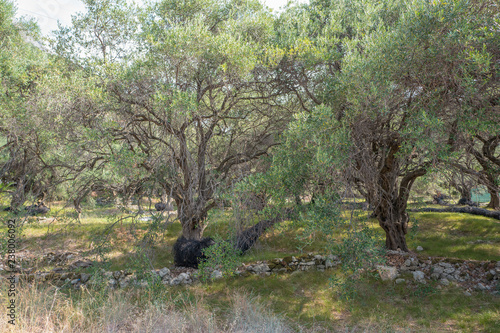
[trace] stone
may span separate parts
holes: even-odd
[[[450,284],[449,280],[445,278],[441,279],[440,282],[439,280],[440,284],[447,286]]]
[[[185,280],[190,279],[190,275],[186,273],[180,273],[178,277],[182,280]]]
[[[478,290],[479,290],[483,291],[487,289],[482,283],[478,283],[475,288]]]
[[[329,259],[328,258],[325,262],[325,267],[326,269],[331,268],[334,266],[332,261]]]
[[[437,274],[438,274],[438,276],[443,273],[444,273],[444,269],[440,266],[433,266],[432,271],[432,273]]]
[[[172,285],[173,286],[181,284],[183,279],[181,278],[183,277],[178,276],[176,277],[172,279],[171,278],[170,285]]]
[[[465,290],[464,295],[468,297],[473,295],[468,291],[466,291]]]
[[[395,279],[397,277],[398,273],[396,267],[378,265],[376,268],[382,280],[385,281],[389,280],[391,281]]]
[[[91,275],[86,273],[82,273],[80,278],[82,283],[87,283],[91,277]]]
[[[330,256],[329,254],[326,258],[332,261],[337,261],[339,260],[338,256],[330,254]]]
[[[71,285],[72,283],[73,285],[79,282],[81,280],[79,279],[75,279],[71,281]]]
[[[396,285],[397,284],[401,284],[405,282],[406,282],[406,280],[401,278],[399,278],[395,280]]]
[[[453,266],[452,264],[444,262],[441,262],[437,264],[440,266],[446,268],[452,268]]]
[[[114,273],[113,271],[113,275],[114,279],[118,280],[121,276],[123,274],[119,271],[115,271]]]
[[[127,276],[123,278],[119,281],[119,284],[122,289],[123,288],[128,287],[130,284],[134,279],[132,276]]]
[[[215,280],[218,279],[223,278],[223,274],[218,270],[214,270],[211,274],[211,279]]]
[[[264,263],[260,264],[254,265],[252,270],[257,273],[262,273],[271,271],[268,265]]]
[[[414,270],[413,275],[414,280],[415,280],[420,283],[425,283],[425,276],[424,272],[420,271],[415,271]]]
[[[108,286],[112,288],[116,286],[117,286],[118,282],[114,279],[112,278],[108,280]]]
[[[454,273],[456,269],[452,267],[448,267],[450,268],[445,268],[444,271],[444,273],[449,274],[453,273],[453,271]]]
[[[163,279],[165,276],[170,275],[170,270],[167,268],[165,267],[158,271],[159,276]]]
[[[412,261],[410,259],[405,260],[405,264],[404,262],[405,266],[409,267],[410,265],[411,267]]]
[[[424,250],[422,246],[418,246],[416,250],[419,251],[419,252]]]
[[[430,276],[431,279],[434,280],[438,280],[440,278],[440,274],[436,273],[432,273]]]

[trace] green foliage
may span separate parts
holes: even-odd
[[[207,248],[202,251],[206,259],[201,262],[198,267],[199,271],[198,272],[200,280],[205,282],[210,280],[212,272],[215,270],[221,271],[223,277],[229,277],[233,276],[236,270],[241,264],[241,253],[235,249],[234,244],[230,241],[224,240],[219,236],[214,237],[215,244]]]

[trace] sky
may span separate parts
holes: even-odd
[[[14,0],[17,6],[17,16],[23,16],[34,17],[37,21],[44,35],[48,35],[52,31],[57,29],[57,21],[59,20],[64,27],[71,24],[71,15],[84,10],[84,6],[81,1],[77,0]],[[277,10],[286,4],[288,0],[263,0],[264,3],[271,8]]]

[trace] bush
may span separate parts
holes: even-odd
[[[234,275],[236,270],[241,264],[240,256],[241,254],[239,250],[235,249],[234,244],[230,241],[224,240],[219,236],[214,237],[215,244],[202,250],[202,252],[206,259],[202,260],[198,267],[200,280],[205,282],[210,279],[213,271],[218,270],[221,272],[223,277],[229,277]]]

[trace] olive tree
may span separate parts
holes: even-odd
[[[466,1],[440,2],[415,1],[410,4],[392,1],[314,1],[290,12],[300,18],[295,26],[284,33],[292,50],[302,77],[297,83],[298,92],[318,105],[309,117],[322,117],[324,126],[329,126],[332,134],[318,145],[326,148],[317,151],[338,154],[330,147],[343,146],[339,151],[349,157],[341,167],[346,180],[355,186],[373,208],[380,225],[386,233],[386,248],[408,250],[405,238],[408,228],[409,215],[406,211],[409,194],[414,181],[447,159],[454,152],[459,133],[471,133],[476,130],[469,120],[474,119],[479,126],[486,122],[498,129],[498,120],[492,120],[498,100],[498,15],[494,3],[487,1],[472,4]],[[325,108],[329,108],[330,117],[325,117]]]
[[[280,104],[281,88],[276,82],[274,68],[281,55],[271,43],[273,17],[258,1],[179,1],[163,0],[142,10],[137,30],[122,50],[121,59],[103,61],[104,53],[93,60],[84,54],[76,54],[83,59],[70,59],[82,66],[84,71],[95,78],[94,94],[84,93],[76,103],[68,103],[67,111],[76,120],[79,116],[81,128],[88,128],[104,146],[91,150],[106,162],[113,156],[121,162],[124,170],[130,170],[128,181],[137,180],[139,173],[163,188],[175,201],[184,240],[200,241],[207,226],[207,213],[219,204],[221,193],[236,168],[266,155],[271,147],[277,144],[277,137],[289,119],[289,111]],[[101,45],[96,41],[81,40],[78,31],[91,26],[95,20],[108,22],[107,17],[113,15],[114,10],[102,11],[96,14],[94,7],[88,6],[89,14],[78,17],[87,24],[61,29],[57,49],[62,56],[66,55],[65,45]],[[129,10],[117,2],[107,1],[112,9]],[[108,45],[107,54],[113,54],[113,45]]]

